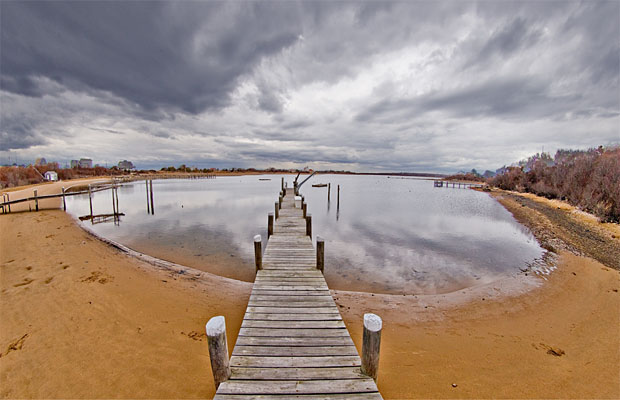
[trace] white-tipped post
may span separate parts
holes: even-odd
[[[231,373],[229,362],[228,350],[226,334],[225,318],[222,316],[215,316],[210,319],[206,325],[206,330],[211,366],[216,390],[222,382],[225,382],[230,377]]]
[[[261,269],[262,269],[262,242],[261,235],[255,235],[254,238],[255,261],[257,271]]]
[[[362,360],[361,369],[362,373],[372,378],[376,381],[377,380],[379,360],[381,336],[382,324],[382,319],[378,316],[372,313],[364,314],[364,321],[362,355]]]

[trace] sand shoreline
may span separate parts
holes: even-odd
[[[230,349],[234,344],[252,285],[204,273],[186,273],[156,268],[100,242],[81,229],[70,216],[59,210],[1,215],[0,279],[2,323],[0,334],[0,395],[4,398],[185,398],[212,397],[213,389],[203,328],[206,321],[213,315],[226,315]],[[385,398],[487,398],[494,397],[543,398],[620,398],[618,311],[620,304],[620,274],[593,260],[561,251],[556,270],[546,281],[531,275],[518,275],[514,280],[465,290],[451,295],[404,296],[332,291],[358,349],[361,345],[361,322],[364,311],[382,315],[385,325],[378,386]]]

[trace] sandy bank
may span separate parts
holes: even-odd
[[[226,315],[230,350],[234,344],[252,285],[207,274],[196,277],[171,273],[127,256],[88,235],[62,210],[0,215],[0,383],[0,395],[4,398],[208,398],[214,394],[203,324],[213,315]],[[363,312],[375,312],[385,319],[378,386],[385,398],[616,398],[620,397],[619,321],[620,299],[620,274],[591,259],[562,252],[556,271],[545,280],[523,275],[485,287],[439,296],[396,296],[334,291],[337,302],[358,349],[361,345],[361,323]]]

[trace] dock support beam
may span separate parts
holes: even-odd
[[[222,382],[225,382],[231,376],[231,371],[229,361],[226,333],[225,318],[222,316],[215,316],[210,319],[206,325],[206,330],[211,366],[216,390]]]
[[[312,218],[311,214],[307,214],[306,217],[306,235],[311,237],[312,235]]]
[[[364,320],[362,354],[361,372],[366,375],[372,377],[375,381],[377,380],[379,360],[381,336],[382,324],[381,318],[374,314],[368,313],[364,315]]]
[[[273,235],[274,217],[274,213],[268,213],[268,238]]]
[[[316,247],[317,253],[316,252],[317,269],[323,273],[324,273],[324,239],[319,236],[317,236],[317,249]]]
[[[307,214],[307,203],[303,202],[302,204],[303,218],[306,218]]]
[[[92,198],[92,193],[91,186],[89,183],[88,187],[89,199],[90,208],[90,212],[91,222],[92,222],[93,215]]]
[[[279,217],[279,202],[275,202],[275,219],[278,219]]]
[[[256,271],[261,270],[262,268],[262,240],[260,235],[255,235],[254,238],[255,263],[256,267]]]

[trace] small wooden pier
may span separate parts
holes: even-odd
[[[224,317],[213,317],[206,326],[212,367],[217,388],[215,399],[382,399],[375,382],[377,374],[381,320],[373,314],[365,314],[364,346],[369,348],[367,355],[360,358],[322,274],[323,264],[323,241],[318,238],[316,251],[311,240],[311,217],[307,212],[307,205],[289,189],[283,189],[282,197],[275,204],[275,213],[269,215],[269,237],[265,252],[261,255],[261,238],[257,235],[255,243],[257,275],[238,338],[230,359],[226,348]]]
[[[453,188],[483,188],[485,185],[482,183],[467,182],[451,181],[435,180],[434,183],[434,187],[444,187],[448,188],[451,184]]]

